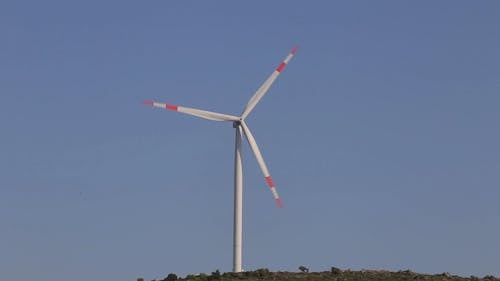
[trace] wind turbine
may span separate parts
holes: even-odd
[[[236,116],[186,107],[151,101],[145,101],[145,105],[162,108],[179,112],[214,121],[227,121],[232,122],[236,132],[235,143],[234,174],[234,214],[233,237],[233,272],[242,272],[242,190],[243,186],[242,171],[242,159],[241,146],[242,134],[244,134],[253,152],[277,205],[281,208],[284,207],[282,203],[259,148],[250,130],[245,122],[246,118],[261,99],[266,93],[279,75],[284,69],[295,54],[299,47],[295,47],[280,64],[254,94],[246,106],[240,117]]]

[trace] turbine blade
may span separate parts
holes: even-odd
[[[235,116],[208,111],[192,108],[162,103],[151,101],[144,101],[144,104],[155,107],[163,108],[166,109],[176,111],[190,115],[191,115],[205,119],[216,121],[237,121],[241,119]]]
[[[247,105],[242,114],[242,119],[245,119],[248,115],[253,109],[264,95],[269,89],[278,76],[283,70],[298,50],[298,47],[294,47],[288,55],[275,70],[268,78],[260,87],[255,93],[249,101]]]
[[[277,205],[281,208],[284,207],[274,185],[273,181],[263,158],[259,148],[252,134],[244,121],[240,122],[247,140],[253,152],[262,172],[271,191],[276,201]]]

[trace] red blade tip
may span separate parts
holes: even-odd
[[[152,101],[144,101],[143,103],[146,105],[153,106],[154,102]]]
[[[279,208],[283,208],[283,205],[280,198],[277,198],[276,201],[277,205],[278,203]]]
[[[296,46],[292,49],[291,54],[293,55],[298,51],[299,47],[297,46]]]
[[[165,107],[166,109],[176,111],[178,110],[178,106],[169,104],[166,104]]]
[[[270,188],[273,188],[274,186],[273,180],[272,180],[271,176],[266,176],[268,177],[265,177],[267,183]]]

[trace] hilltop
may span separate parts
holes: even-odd
[[[316,272],[309,272],[306,267],[301,266],[300,269],[303,272],[272,272],[267,269],[261,269],[239,273],[226,272],[221,274],[218,270],[209,274],[204,274],[188,275],[182,278],[173,273],[162,279],[158,279],[153,281],[214,281],[218,280],[223,281],[265,281],[269,280],[278,281],[292,280],[309,281],[400,281],[495,281],[500,281],[500,279],[490,275],[479,277],[472,276],[468,277],[464,277],[448,274],[450,273],[432,274],[426,274],[416,273],[409,270],[403,270],[395,272],[380,270],[361,270],[357,271],[349,270],[342,270],[338,268],[332,267],[330,271]],[[140,277],[137,281],[143,281]]]

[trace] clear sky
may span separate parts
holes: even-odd
[[[174,272],[178,274],[231,270],[232,252],[233,165],[234,131],[230,123],[217,123],[142,105],[148,99],[239,115],[252,94],[296,44],[300,50],[247,120],[266,160],[285,207],[277,208],[247,143],[244,148],[244,229],[243,268],[295,271],[302,264],[313,270],[329,270],[331,266],[356,269],[409,269],[420,272],[468,275],[500,274],[500,1],[7,1],[0,3],[0,278],[4,280],[134,280],[141,275],[148,280]]]

